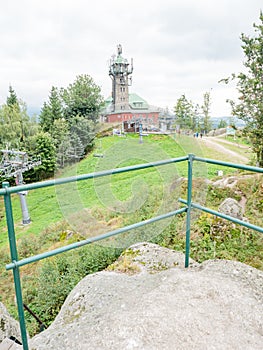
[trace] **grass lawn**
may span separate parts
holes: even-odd
[[[27,203],[32,222],[26,226],[21,225],[21,209],[18,195],[12,195],[13,215],[20,256],[25,257],[44,251],[50,250],[71,242],[67,237],[76,234],[73,239],[77,240],[97,235],[179,208],[178,198],[186,196],[187,161],[184,162],[123,173],[30,191],[27,196]],[[191,153],[201,157],[230,161],[224,154],[207,147],[202,147],[202,143],[192,137],[184,136],[177,137],[161,135],[150,135],[143,138],[143,143],[139,143],[139,135],[130,135],[126,137],[110,136],[97,140],[97,146],[93,152],[80,162],[65,169],[56,174],[54,178],[68,177],[128,166],[184,156]],[[149,240],[177,250],[184,250],[185,217],[181,215],[173,219],[167,219],[132,231],[101,243],[100,247],[123,248],[138,241]],[[224,174],[233,174],[238,170],[194,161],[193,174],[193,201],[212,207],[228,195],[227,191],[221,189],[209,191],[207,183],[201,179],[215,178],[218,170],[224,170]],[[9,255],[7,231],[4,212],[3,198],[0,198],[0,300],[4,301],[15,316],[15,311],[12,273],[5,271],[5,264],[10,261]],[[36,298],[36,283],[42,262],[26,266],[21,269],[22,285],[25,281],[24,293],[29,303]],[[214,246],[207,251],[208,244],[203,238],[192,242],[191,250],[201,255],[201,259],[215,257]],[[198,231],[205,230],[211,218],[204,215],[196,218],[192,215],[192,232],[196,237]],[[90,251],[85,255],[81,249],[74,250],[73,255],[61,254],[61,260],[66,259],[70,267],[78,254],[83,255],[83,261],[91,260],[91,266],[95,262]],[[260,250],[261,245],[253,242],[251,252],[259,261],[256,266],[260,266],[262,259],[254,252]],[[55,260],[47,259],[52,269],[48,271],[49,276],[54,272],[53,265]],[[238,240],[235,253],[239,251],[240,245]],[[226,250],[225,255],[231,248],[232,240]],[[103,154],[103,157],[94,157],[93,154]],[[219,245],[224,245],[226,241],[222,238]],[[56,292],[67,284],[63,282]],[[97,245],[91,245],[84,248],[92,248]],[[257,191],[257,186],[249,186]],[[98,255],[101,261],[104,255]],[[254,194],[258,198],[258,191]],[[238,195],[232,192],[231,196]],[[247,251],[247,246],[242,250]],[[72,281],[70,273],[68,277]],[[230,259],[230,255],[225,256]]]
[[[229,141],[234,143],[231,143],[233,144],[224,142],[224,139],[222,140],[218,138],[217,137],[216,142],[217,142],[226,148],[237,153],[250,159],[251,158],[253,154],[251,150],[247,145],[245,146],[237,142],[230,140]]]
[[[102,207],[107,207],[111,210],[118,210],[123,211],[127,210],[127,205],[140,205],[148,189],[152,189],[156,186],[168,186],[175,177],[187,177],[187,162],[169,165],[94,179],[63,185],[30,191],[27,197],[28,208],[32,221],[31,225],[25,226],[21,225],[21,211],[18,195],[12,195],[13,212],[17,238],[30,234],[37,235],[49,226],[64,219],[70,220],[71,216],[85,208]],[[65,177],[94,172],[143,163],[154,162],[162,159],[177,158],[192,153],[199,156],[218,159],[222,159],[223,155],[208,148],[203,150],[193,137],[182,136],[175,139],[171,136],[159,135],[150,135],[143,138],[143,144],[139,143],[138,135],[129,135],[125,138],[115,136],[105,137],[97,141],[98,149],[94,149],[94,153],[103,153],[104,157],[99,159],[91,154],[85,159],[75,165],[68,167],[54,177]],[[221,167],[214,165],[207,165],[203,163],[194,163],[194,177],[214,177],[216,173]],[[7,233],[3,207],[3,200],[1,200],[0,247],[7,246]],[[223,168],[226,173],[232,173],[236,170]],[[141,200],[131,201],[140,194]],[[122,207],[124,201],[128,202]]]

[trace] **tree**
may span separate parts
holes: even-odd
[[[86,151],[86,147],[89,146],[95,137],[95,127],[94,122],[82,116],[77,115],[73,118],[72,118],[70,130],[70,135],[77,135],[83,146],[83,153],[84,155]]]
[[[176,116],[176,123],[180,125],[180,128],[189,129],[193,129],[194,126],[193,123],[195,115],[195,108],[192,102],[187,100],[186,96],[183,94],[177,101],[177,102],[174,108],[174,112]]]
[[[232,115],[238,117],[246,122],[245,132],[249,136],[252,146],[252,148],[256,155],[258,166],[263,167],[263,13],[260,11],[260,23],[253,25],[255,31],[255,35],[251,37],[248,36],[243,33],[241,35],[242,47],[244,54],[244,59],[243,63],[246,71],[236,74],[232,74],[232,78],[222,79],[221,82],[229,83],[230,80],[237,80],[237,88],[239,95],[239,102],[228,100],[232,108]]]
[[[25,174],[24,178],[29,178],[31,182],[36,181],[42,180],[49,177],[53,175],[56,168],[56,153],[54,144],[52,139],[49,133],[40,132],[33,136],[27,138],[25,145],[25,148],[29,156],[33,157],[37,155],[41,157],[41,165],[29,171]]]
[[[66,119],[63,118],[55,120],[52,128],[52,132],[51,136],[52,136],[55,147],[58,148],[61,143],[63,143],[63,141],[69,137],[69,128],[68,123],[64,120]]]
[[[208,133],[211,129],[211,119],[210,115],[211,99],[210,94],[209,92],[205,92],[204,96],[203,94],[204,100],[203,104],[201,107],[203,114],[202,123],[202,127],[205,133]]]
[[[218,125],[218,129],[222,128],[226,128],[227,126],[227,122],[225,120],[221,119]]]
[[[75,162],[80,160],[83,156],[85,152],[84,151],[84,147],[79,136],[75,133],[74,132],[71,136],[70,142],[70,146],[67,150],[67,156],[70,162]]]
[[[48,132],[51,136],[56,149],[58,165],[63,166],[82,157],[90,148],[95,135],[96,126],[103,101],[102,95],[100,93],[100,89],[89,75],[79,75],[74,82],[66,88],[59,89],[52,86],[49,98],[49,101],[44,103],[40,116],[40,124],[44,132]]]
[[[10,85],[9,90],[9,95],[7,98],[6,104],[2,105],[0,109],[0,145],[5,148],[13,148],[18,149],[23,147],[23,143],[28,136],[33,134],[37,132],[38,128],[36,121],[30,118],[27,113],[27,109],[26,104],[22,101],[18,99],[12,87]]]
[[[62,102],[59,91],[56,87],[52,86],[51,91],[49,97],[49,101],[44,103],[39,117],[40,121],[40,125],[41,125],[44,132],[48,132],[52,133],[52,129],[53,127],[54,121],[62,118],[63,116],[63,111]]]
[[[236,129],[235,122],[235,118],[233,117],[229,117],[228,120],[228,125],[231,126]]]
[[[58,90],[56,87],[52,86],[49,99],[49,104],[51,112],[53,119],[53,121],[57,120],[63,117],[63,111],[62,102],[59,91]]]
[[[19,104],[16,93],[15,92],[11,85],[9,87],[9,96],[7,98],[6,102],[7,106],[12,107],[18,108],[19,106]]]
[[[76,79],[73,84],[71,84],[65,89],[61,88],[61,95],[63,100],[64,106],[64,115],[66,119],[70,122],[71,118],[78,115],[86,118],[96,123],[98,119],[99,112],[103,104],[103,99],[100,87],[96,85],[92,78],[88,75],[79,75]]]
[[[192,130],[195,131],[200,131],[200,124],[201,120],[200,113],[200,109],[199,104],[196,104],[194,108],[194,113],[192,119]]]

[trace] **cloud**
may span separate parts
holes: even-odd
[[[242,54],[240,36],[241,32],[253,33],[253,22],[258,22],[261,0],[240,1],[230,0],[154,0],[150,2],[135,0],[119,0],[90,2],[83,0],[63,0],[41,2],[30,0],[19,0],[1,3],[0,22],[0,37],[1,41],[0,60],[0,104],[5,101],[10,83],[18,94],[30,106],[40,109],[52,86],[62,87],[72,83],[78,74],[90,74],[101,89],[106,98],[110,93],[111,83],[108,73],[107,63],[112,54],[116,52],[116,45],[121,43],[123,47],[123,55],[128,58],[134,57],[133,91],[145,98],[151,104],[172,108],[182,93],[186,93],[194,101],[200,103],[204,92],[213,89],[214,101],[213,114],[218,115],[231,112],[225,105],[225,98],[233,96],[235,90],[229,87],[218,85],[217,81],[242,68]]]

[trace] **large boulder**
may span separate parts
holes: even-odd
[[[217,136],[224,135],[226,132],[226,128],[221,128],[219,129],[214,129],[210,131],[207,135],[208,136]]]
[[[242,220],[243,216],[243,210],[242,206],[238,203],[238,201],[232,198],[226,198],[220,205],[218,211],[226,215],[228,215],[238,219]]]
[[[19,324],[16,320],[11,317],[7,310],[5,306],[0,302],[0,343],[6,338],[14,337],[20,341],[21,341],[20,330]]]
[[[211,260],[199,265],[191,261],[189,268],[184,269],[184,254],[147,243],[141,243],[131,247],[106,271],[86,276],[71,292],[53,324],[46,330],[33,338],[30,343],[31,349],[38,350],[52,349],[56,350],[79,349],[83,350],[134,349],[144,350],[199,349],[229,350],[236,349],[262,349],[263,335],[263,299],[262,294],[263,272],[238,262],[219,260]]]

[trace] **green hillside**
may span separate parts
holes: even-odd
[[[85,208],[91,208],[95,206],[103,207],[103,203],[112,199],[110,195],[116,196],[117,200],[122,201],[132,196],[131,189],[131,184],[138,179],[142,177],[149,187],[162,183],[167,184],[176,176],[187,176],[186,163],[159,168],[122,174],[109,178],[105,178],[80,182],[76,184],[63,185],[36,190],[29,193],[27,197],[27,202],[32,222],[29,226],[25,226],[20,225],[21,219],[21,213],[19,199],[17,195],[13,195],[13,204],[14,218],[16,225],[16,231],[18,239],[29,233],[38,235],[42,231],[50,225],[56,223],[61,220],[67,219],[67,216]],[[113,137],[106,137],[97,141],[98,148],[93,152],[96,154],[103,153],[105,157],[101,158],[93,157],[92,153],[85,159],[79,163],[66,169],[62,172],[55,174],[55,178],[73,176],[80,174],[88,173],[141,163],[146,163],[174,157],[180,157],[190,153],[194,153],[199,156],[212,157],[221,160],[222,154],[208,149],[204,150],[199,145],[194,139],[187,137],[182,137],[176,140],[168,136],[158,135],[150,135],[143,140],[143,144],[138,143],[138,135],[125,138]],[[199,164],[195,169],[195,175],[205,177],[213,177],[220,167],[212,165]],[[3,215],[2,203],[1,206],[2,218],[0,226],[0,247],[7,244],[6,225]],[[226,170],[227,174],[234,170]],[[110,186],[111,193],[106,189]]]
[[[21,226],[21,210],[18,196],[13,194],[13,206],[15,226],[20,257],[26,257],[86,238],[91,237],[179,208],[178,197],[186,198],[187,182],[187,162],[183,162],[78,182],[30,191],[26,197],[32,222],[29,226]],[[77,282],[87,274],[104,268],[116,259],[124,248],[138,241],[148,240],[178,250],[184,250],[185,216],[181,215],[173,219],[164,220],[94,245],[83,248],[22,268],[23,290],[26,303],[48,324],[53,320],[65,298]],[[130,135],[126,137],[110,136],[97,139],[95,151],[82,161],[55,174],[55,178],[74,176],[142,163],[147,163],[170,158],[176,158],[192,153],[202,157],[233,161],[233,157],[214,149],[207,147],[199,140],[186,136],[176,138],[172,136],[154,135],[145,136],[140,144],[138,135]],[[198,213],[193,215],[191,256],[198,261],[213,258],[235,259],[263,269],[262,245],[262,238],[259,234],[228,225],[222,226],[224,233],[213,236],[208,234],[217,223],[212,216]],[[225,175],[239,175],[238,170],[195,162],[193,172],[193,200],[214,209],[228,196],[240,200],[246,191],[247,200],[249,204],[246,214],[250,221],[256,224],[261,225],[263,196],[261,190],[262,177],[257,176],[250,179],[249,191],[245,190],[246,183],[241,179],[236,188],[228,189],[213,188],[206,179],[216,179],[217,171],[223,169]],[[9,262],[8,243],[3,204],[1,199],[0,252],[0,269],[1,301],[8,305],[11,312],[15,314],[12,274],[5,271],[5,264]],[[37,332],[37,325],[29,318],[31,334]]]

